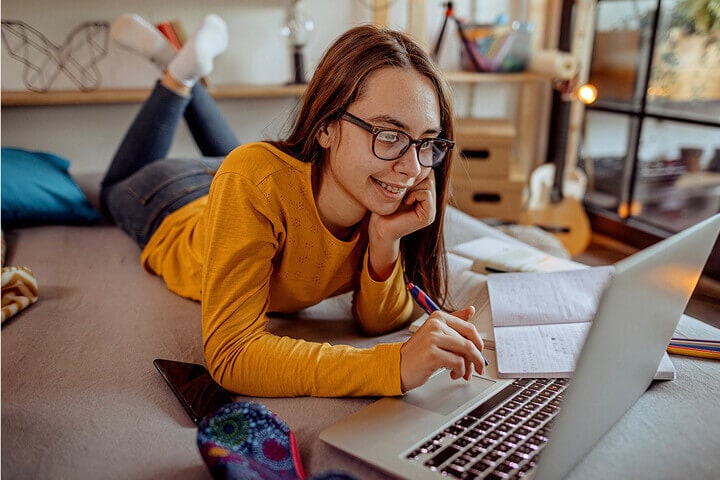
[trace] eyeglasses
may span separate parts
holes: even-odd
[[[428,167],[436,167],[443,161],[447,154],[454,146],[455,142],[442,138],[414,139],[403,131],[372,125],[345,111],[340,118],[349,122],[373,134],[372,143],[372,149],[375,156],[380,159],[388,161],[396,160],[406,153],[412,145],[416,146],[418,160],[421,166]]]

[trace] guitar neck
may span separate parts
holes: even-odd
[[[560,202],[563,198],[563,186],[565,170],[565,163],[567,155],[567,141],[571,102],[565,98],[562,92],[555,90],[553,94],[552,120],[550,127],[550,141],[548,147],[548,158],[555,166],[552,188],[550,194],[550,200],[554,203]]]
[[[553,89],[551,120],[549,135],[550,139],[547,155],[549,161],[555,165],[554,179],[549,199],[554,203],[559,203],[563,198],[563,182],[567,153],[568,129],[570,113],[570,103],[565,90],[572,87],[570,82],[562,82]],[[560,29],[558,43],[558,49],[562,52],[570,52],[571,46],[572,17],[574,0],[563,0],[561,10]]]

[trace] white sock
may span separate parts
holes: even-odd
[[[162,34],[157,28],[146,21],[138,15],[134,14],[123,14],[114,20],[110,27],[110,34],[112,39],[121,46],[147,58],[157,65],[161,70],[165,70],[171,61],[176,57],[177,53],[175,48]]]
[[[211,14],[205,17],[201,26],[183,46],[177,55],[168,66],[168,71],[174,79],[186,86],[192,87],[200,77],[207,75],[213,70],[213,59],[227,48],[228,43],[227,24],[216,14]]]

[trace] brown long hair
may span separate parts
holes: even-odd
[[[317,134],[329,123],[338,119],[347,108],[362,95],[369,75],[382,68],[393,67],[414,70],[430,79],[436,88],[440,107],[441,136],[453,140],[453,105],[449,86],[438,68],[425,51],[409,37],[403,33],[370,25],[364,25],[350,29],[339,37],[324,54],[306,90],[300,111],[286,140],[272,143],[279,148],[304,162],[322,162],[325,151],[317,141]],[[401,239],[401,248],[407,280],[419,285],[442,305],[447,304],[447,264],[443,232],[444,218],[448,195],[448,182],[453,156],[451,151],[441,165],[435,168],[437,211],[435,221],[430,225]]]

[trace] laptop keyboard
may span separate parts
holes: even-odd
[[[563,393],[568,383],[568,379],[517,379],[513,384],[498,393],[445,429],[429,438],[408,454],[406,458],[451,478],[466,479],[492,479],[521,478],[534,468],[537,457],[547,442],[547,435],[551,421],[558,412]]]

